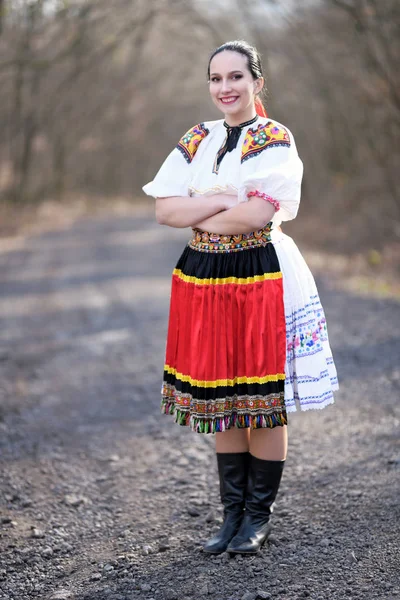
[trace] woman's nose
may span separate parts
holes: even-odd
[[[228,79],[224,79],[222,80],[221,91],[224,92],[229,92],[231,89],[230,81]]]

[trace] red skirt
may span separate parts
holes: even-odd
[[[260,231],[234,236],[217,235],[193,229],[193,237],[184,250],[173,272],[162,394],[161,411],[166,414],[174,414],[176,422],[200,433],[212,433],[224,431],[232,427],[251,428],[273,427],[287,423],[284,395],[286,340],[282,274],[274,247],[270,242],[270,227],[266,227]]]

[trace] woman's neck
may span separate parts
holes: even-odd
[[[247,122],[254,118],[257,114],[255,109],[253,106],[250,110],[236,114],[226,114],[224,119],[227,124],[231,127],[235,127]]]

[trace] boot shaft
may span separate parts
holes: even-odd
[[[245,499],[248,482],[248,473],[250,456],[249,452],[239,453],[217,453],[217,459],[220,487],[220,494],[221,502],[224,507],[224,512],[239,512],[243,510],[245,505]]]
[[[282,476],[285,460],[281,461],[273,461],[260,459],[250,454],[250,460],[248,482],[246,493],[246,501],[245,505],[246,513],[259,516],[262,518],[271,514],[273,509],[273,504],[276,498]]]

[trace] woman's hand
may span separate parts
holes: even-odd
[[[238,204],[238,195],[232,194],[218,194],[218,198],[222,201],[224,206],[225,206],[225,210],[230,210],[228,209],[232,208]]]
[[[223,213],[228,210],[238,205],[238,198],[237,194],[217,194],[212,197],[216,199],[221,203],[222,209],[219,213]],[[193,228],[201,228],[201,224],[202,220],[197,223],[192,225]]]

